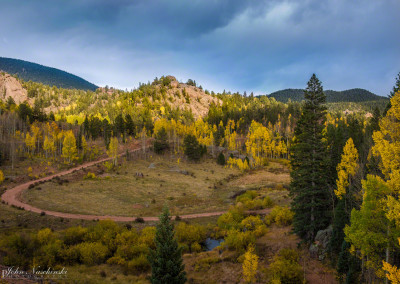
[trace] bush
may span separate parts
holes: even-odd
[[[147,258],[146,254],[140,254],[139,256],[126,263],[127,269],[131,272],[136,273],[145,272],[149,270],[150,268],[150,264]]]
[[[270,264],[269,269],[271,276],[272,274],[272,279],[279,283],[289,283],[287,284],[296,283],[302,283],[303,278],[302,267],[298,262],[299,258],[297,251],[290,249],[283,249],[274,257],[274,261]]]
[[[273,207],[275,203],[271,198],[270,196],[266,196],[263,200],[263,208],[269,208]]]
[[[201,252],[202,250],[202,249],[201,245],[197,242],[193,243],[191,245],[191,251],[194,252]]]
[[[249,190],[244,193],[237,197],[236,196],[236,201],[237,203],[240,202],[244,203],[250,200],[252,200],[256,198],[259,194],[254,190]]]
[[[78,246],[77,245],[73,245],[61,251],[61,253],[60,253],[62,258],[66,264],[72,265],[79,262],[80,260],[80,250]]]
[[[67,245],[74,245],[83,242],[86,234],[88,231],[88,229],[80,226],[76,227],[71,227],[65,230],[64,233],[64,243]]]
[[[227,230],[233,228],[240,228],[240,223],[243,219],[244,217],[242,208],[238,206],[234,207],[231,207],[228,212],[225,213],[218,218],[217,223],[217,224],[219,228]]]
[[[154,237],[155,239],[156,228],[154,227],[145,227],[141,232],[138,242],[144,244],[148,247],[151,248],[155,248]]]
[[[230,229],[232,230],[229,230],[222,245],[227,248],[236,250],[237,252],[242,253],[246,250],[247,246],[251,244],[254,244],[256,240],[256,236],[253,232],[249,231],[242,232],[235,229]]]
[[[84,179],[93,179],[91,180],[96,179],[96,175],[94,173],[90,172],[88,172],[86,176],[85,175]]]
[[[135,219],[135,223],[144,223],[145,222],[143,218],[142,217],[138,217],[136,218]]]
[[[187,224],[184,222],[180,222],[175,228],[175,234],[177,239],[179,243],[187,244],[190,252],[192,251],[196,251],[197,247],[196,246],[200,244],[199,243],[204,241],[206,238],[206,230],[203,226],[196,224],[190,225],[192,224]]]
[[[244,228],[249,231],[253,231],[256,237],[260,237],[264,235],[266,233],[267,229],[265,225],[261,219],[260,220],[260,216],[250,216],[242,220],[241,225]]]
[[[259,209],[268,208],[272,207],[274,203],[272,199],[268,196],[264,197],[263,199],[260,197],[258,192],[254,190],[250,190],[235,198],[237,203],[243,203],[243,204],[246,209],[254,210]]]
[[[104,263],[109,252],[106,246],[98,242],[93,243],[87,242],[78,245],[80,256],[80,261],[85,264],[90,265],[92,265]]]
[[[288,208],[287,207],[275,206],[272,210],[270,214],[266,217],[266,222],[268,225],[274,222],[278,225],[281,226],[286,226],[291,224],[294,216],[294,213]]]

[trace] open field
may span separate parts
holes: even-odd
[[[237,193],[249,189],[255,189],[263,191],[269,190],[274,199],[274,194],[269,188],[282,188],[287,185],[289,178],[286,168],[280,164],[272,163],[265,169],[242,174],[236,169],[225,168],[216,164],[214,160],[207,160],[201,163],[190,163],[182,162],[178,165],[176,161],[172,161],[166,157],[156,157],[150,159],[124,163],[114,172],[100,174],[94,179],[84,179],[84,173],[65,176],[68,182],[61,185],[55,181],[45,183],[25,191],[21,197],[24,201],[42,209],[71,213],[86,214],[124,216],[157,216],[166,202],[173,213],[178,215],[205,212],[224,211],[235,200],[231,197]],[[94,171],[96,169],[88,169],[87,172]],[[144,177],[136,175],[140,172]]]
[[[167,159],[156,157],[148,161],[142,160],[124,163],[117,171],[103,174],[93,180],[85,180],[81,177],[77,180],[70,180],[67,184],[61,185],[54,182],[50,182],[40,185],[40,191],[37,187],[26,191],[23,195],[23,200],[40,208],[56,211],[86,214],[125,216],[157,216],[166,202],[174,214],[187,214],[201,212],[219,211],[227,208],[231,200],[227,197],[232,193],[229,188],[219,186],[214,188],[231,175],[238,175],[239,171],[235,169],[226,169],[217,165],[212,160],[197,164],[183,163],[178,164]],[[143,177],[135,175],[142,172]]]

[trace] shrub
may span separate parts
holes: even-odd
[[[91,180],[96,179],[96,175],[94,173],[90,172],[88,172],[86,176],[85,175],[84,179],[93,179]]]
[[[288,208],[287,207],[275,206],[272,210],[270,214],[266,217],[266,224],[270,224],[274,222],[278,225],[281,226],[286,226],[291,224],[294,216],[294,213]]]
[[[93,243],[89,242],[78,244],[80,256],[80,261],[85,264],[90,265],[100,264],[104,262],[109,252],[106,246],[98,242]]]
[[[242,253],[244,252],[248,245],[253,244],[254,244],[256,240],[256,236],[253,232],[249,231],[242,232],[235,229],[230,229],[232,230],[229,230],[222,245],[227,248],[236,250],[237,252]]]
[[[187,244],[189,248],[189,251],[196,251],[196,244],[199,245],[198,243],[203,242],[206,238],[206,228],[200,225],[196,224],[187,224],[184,222],[180,222],[175,228],[175,234],[177,239],[179,243]],[[193,246],[194,244],[195,248]]]
[[[80,251],[78,246],[77,245],[73,245],[61,251],[61,257],[64,261],[67,264],[71,265],[79,262],[80,260]]]
[[[146,254],[140,254],[139,256],[126,263],[128,271],[135,273],[140,272],[145,272],[149,270],[150,268],[150,264],[147,258]]]
[[[61,240],[56,240],[50,241],[47,236],[45,236],[45,240],[46,238],[48,243],[42,243],[41,247],[35,251],[34,260],[36,265],[43,267],[51,267],[57,264],[62,258],[61,252],[62,250],[62,245],[63,245]]]
[[[156,228],[154,227],[145,227],[141,232],[138,242],[146,245],[151,248],[155,248],[154,237],[155,239]]]
[[[191,248],[192,252],[198,252],[202,251],[202,249],[201,245],[197,242],[191,244]]]
[[[240,228],[240,222],[244,219],[243,210],[238,206],[234,207],[231,207],[228,212],[225,213],[218,218],[217,223],[217,224],[219,228],[227,230],[233,228]]]
[[[297,251],[290,249],[281,249],[278,254],[274,256],[274,261],[270,264],[269,269],[271,275],[273,280],[280,283],[302,283],[302,275],[303,275],[301,266],[298,262],[299,258]]]
[[[217,157],[217,163],[218,165],[222,165],[222,166],[226,164],[226,160],[224,155],[221,151]]]
[[[253,231],[256,237],[259,237],[265,234],[267,230],[266,226],[260,218],[260,216],[250,216],[242,220],[241,225],[244,228],[249,231]]]
[[[67,245],[74,245],[83,242],[86,234],[88,230],[87,228],[84,228],[80,226],[76,227],[71,227],[65,230],[64,235],[64,243]]]
[[[252,200],[256,198],[259,194],[254,190],[249,190],[244,193],[237,197],[236,196],[236,201],[237,203],[240,202],[244,203],[250,200]]]
[[[142,217],[138,217],[136,218],[135,219],[135,223],[144,223],[145,222],[143,218]]]
[[[275,203],[274,202],[271,198],[270,196],[266,196],[263,200],[263,208],[269,208],[273,207]]]

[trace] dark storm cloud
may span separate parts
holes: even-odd
[[[340,89],[360,87],[385,95],[389,92],[400,65],[400,27],[397,23],[397,17],[400,11],[400,3],[396,0],[383,0],[347,1],[343,0],[321,1],[311,0],[275,1],[179,0],[168,1],[142,0],[135,1],[119,0],[56,1],[52,0],[32,1],[3,1],[0,13],[1,56],[20,58],[63,69],[102,85],[107,84],[125,88],[135,86],[139,81],[144,82],[165,74],[172,74],[183,80],[192,78],[211,89],[219,90],[270,92],[281,88],[304,87],[310,75],[315,71],[327,88]]]

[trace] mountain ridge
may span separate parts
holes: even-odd
[[[354,88],[350,89],[341,91],[327,90],[323,92],[326,94],[328,104],[329,103],[338,102],[360,102],[382,100],[388,100],[387,97],[380,96],[373,93],[367,90],[360,88]],[[267,95],[270,98],[274,98],[278,101],[286,103],[290,100],[297,102],[304,100],[304,89],[283,89],[285,90],[280,90]]]
[[[0,57],[0,70],[6,73],[12,74],[17,76],[25,81],[31,81],[45,84],[46,85],[59,87],[69,89],[78,89],[94,91],[99,87],[78,76],[73,74],[56,68],[45,66],[40,64],[19,59]]]

